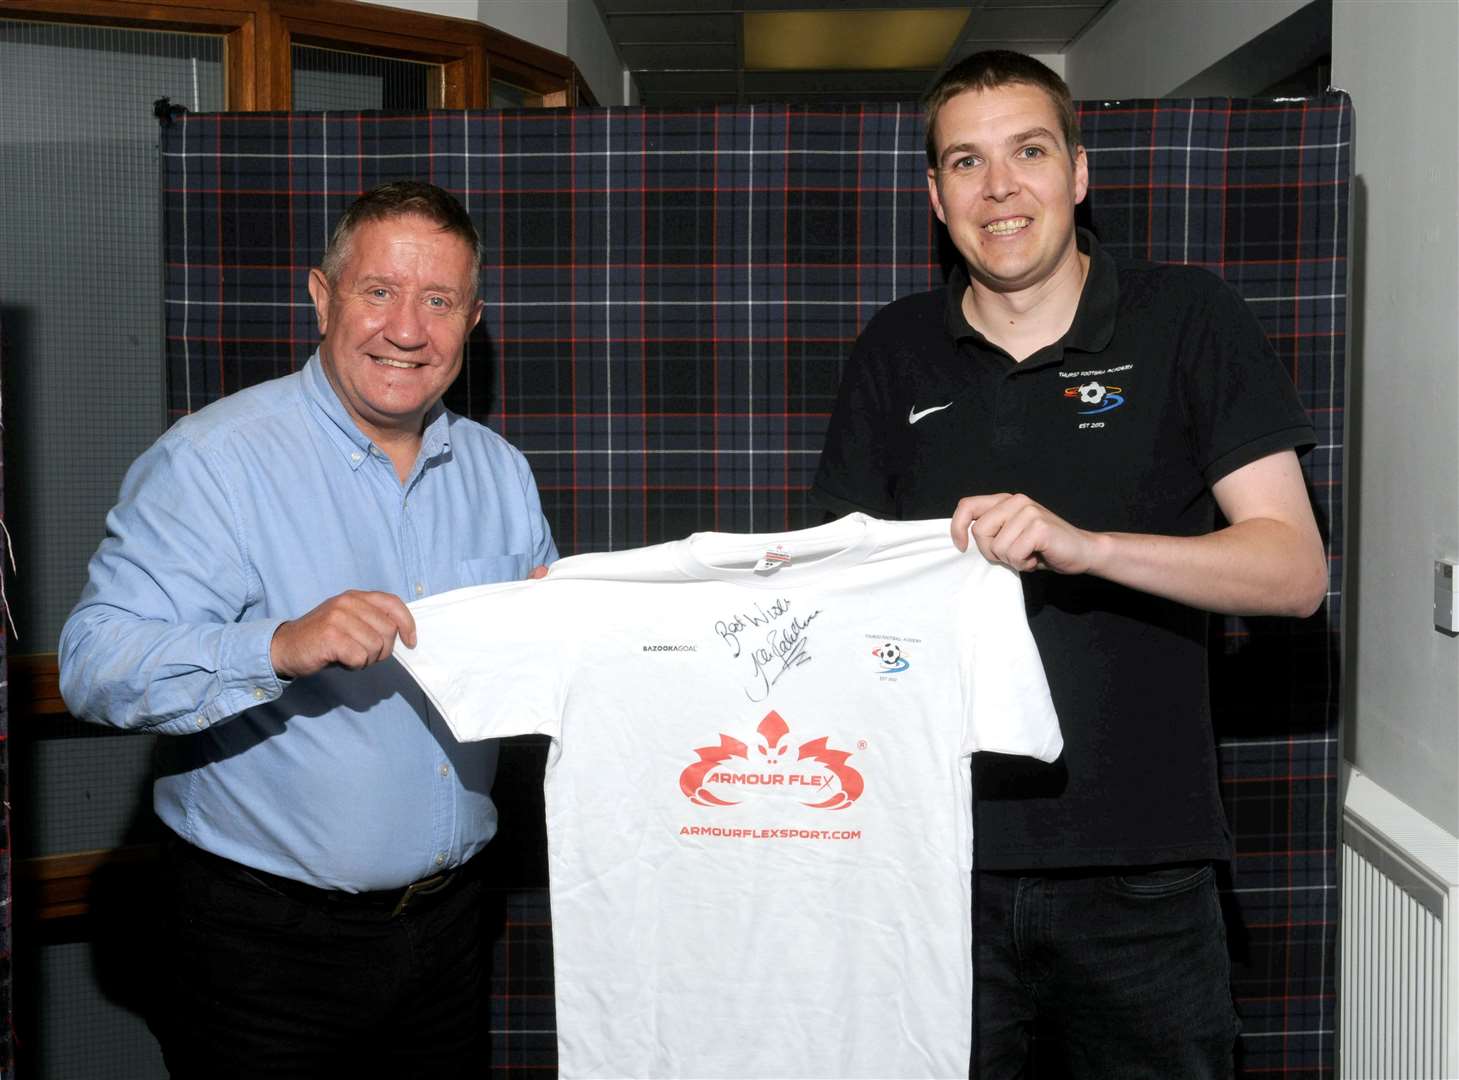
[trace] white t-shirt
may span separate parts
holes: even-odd
[[[946,522],[881,522],[856,514],[820,528],[767,535],[702,534],[650,548],[562,559],[546,579],[457,590],[412,604],[420,644],[396,652],[462,741],[534,732],[552,736],[545,783],[560,1071],[564,1077],[965,1077],[969,1066],[972,995],[970,893],[972,838],[969,755],[978,749],[1056,759],[1063,745],[1015,573],[952,547]]]

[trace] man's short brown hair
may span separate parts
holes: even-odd
[[[1012,84],[1028,84],[1044,90],[1050,97],[1058,114],[1067,149],[1071,154],[1081,143],[1078,121],[1070,91],[1063,79],[1043,63],[1024,54],[1006,50],[987,50],[970,55],[945,72],[923,99],[926,133],[926,150],[929,166],[936,169],[938,153],[935,138],[935,121],[940,110],[951,98],[968,91],[986,91]]]
[[[481,250],[479,235],[469,215],[454,196],[433,184],[416,180],[389,182],[363,194],[350,206],[335,225],[320,267],[331,286],[337,283],[339,274],[350,256],[354,231],[366,223],[406,216],[418,216],[434,223],[442,230],[463,240],[473,252],[471,289],[474,297],[479,284]]]

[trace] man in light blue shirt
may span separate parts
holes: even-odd
[[[464,341],[480,317],[478,239],[470,219],[450,194],[408,181],[368,192],[340,219],[322,266],[308,278],[323,340],[303,370],[228,397],[178,422],[131,467],[60,643],[61,690],[72,713],[87,720],[161,734],[154,808],[180,840],[170,858],[169,992],[153,1022],[174,1075],[316,1075],[358,1062],[365,1074],[450,1076],[480,1070],[483,1036],[479,881],[467,865],[495,832],[494,743],[458,744],[390,653],[396,640],[416,642],[408,600],[467,585],[519,579],[557,556],[530,471],[521,454],[493,432],[444,408],[439,399],[461,369]]]

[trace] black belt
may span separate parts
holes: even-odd
[[[243,865],[178,839],[176,848],[183,856],[236,880],[250,881],[291,899],[318,908],[370,912],[393,918],[409,909],[418,910],[451,892],[454,886],[472,876],[474,869],[480,862],[479,855],[458,866],[434,874],[402,887],[356,892],[324,888]]]

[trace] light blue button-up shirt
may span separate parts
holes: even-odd
[[[60,642],[61,690],[71,713],[88,720],[162,734],[154,806],[164,822],[188,842],[240,863],[320,886],[354,891],[396,887],[465,861],[486,844],[496,829],[496,811],[489,794],[496,767],[496,743],[458,744],[404,670],[391,660],[354,672],[335,667],[290,682],[277,678],[268,651],[277,625],[348,589],[388,591],[408,601],[457,587],[518,579],[557,556],[529,468],[520,453],[487,428],[437,406],[428,418],[417,462],[402,485],[391,462],[355,425],[334,393],[316,354],[300,372],[236,393],[178,422],[131,466]]]

